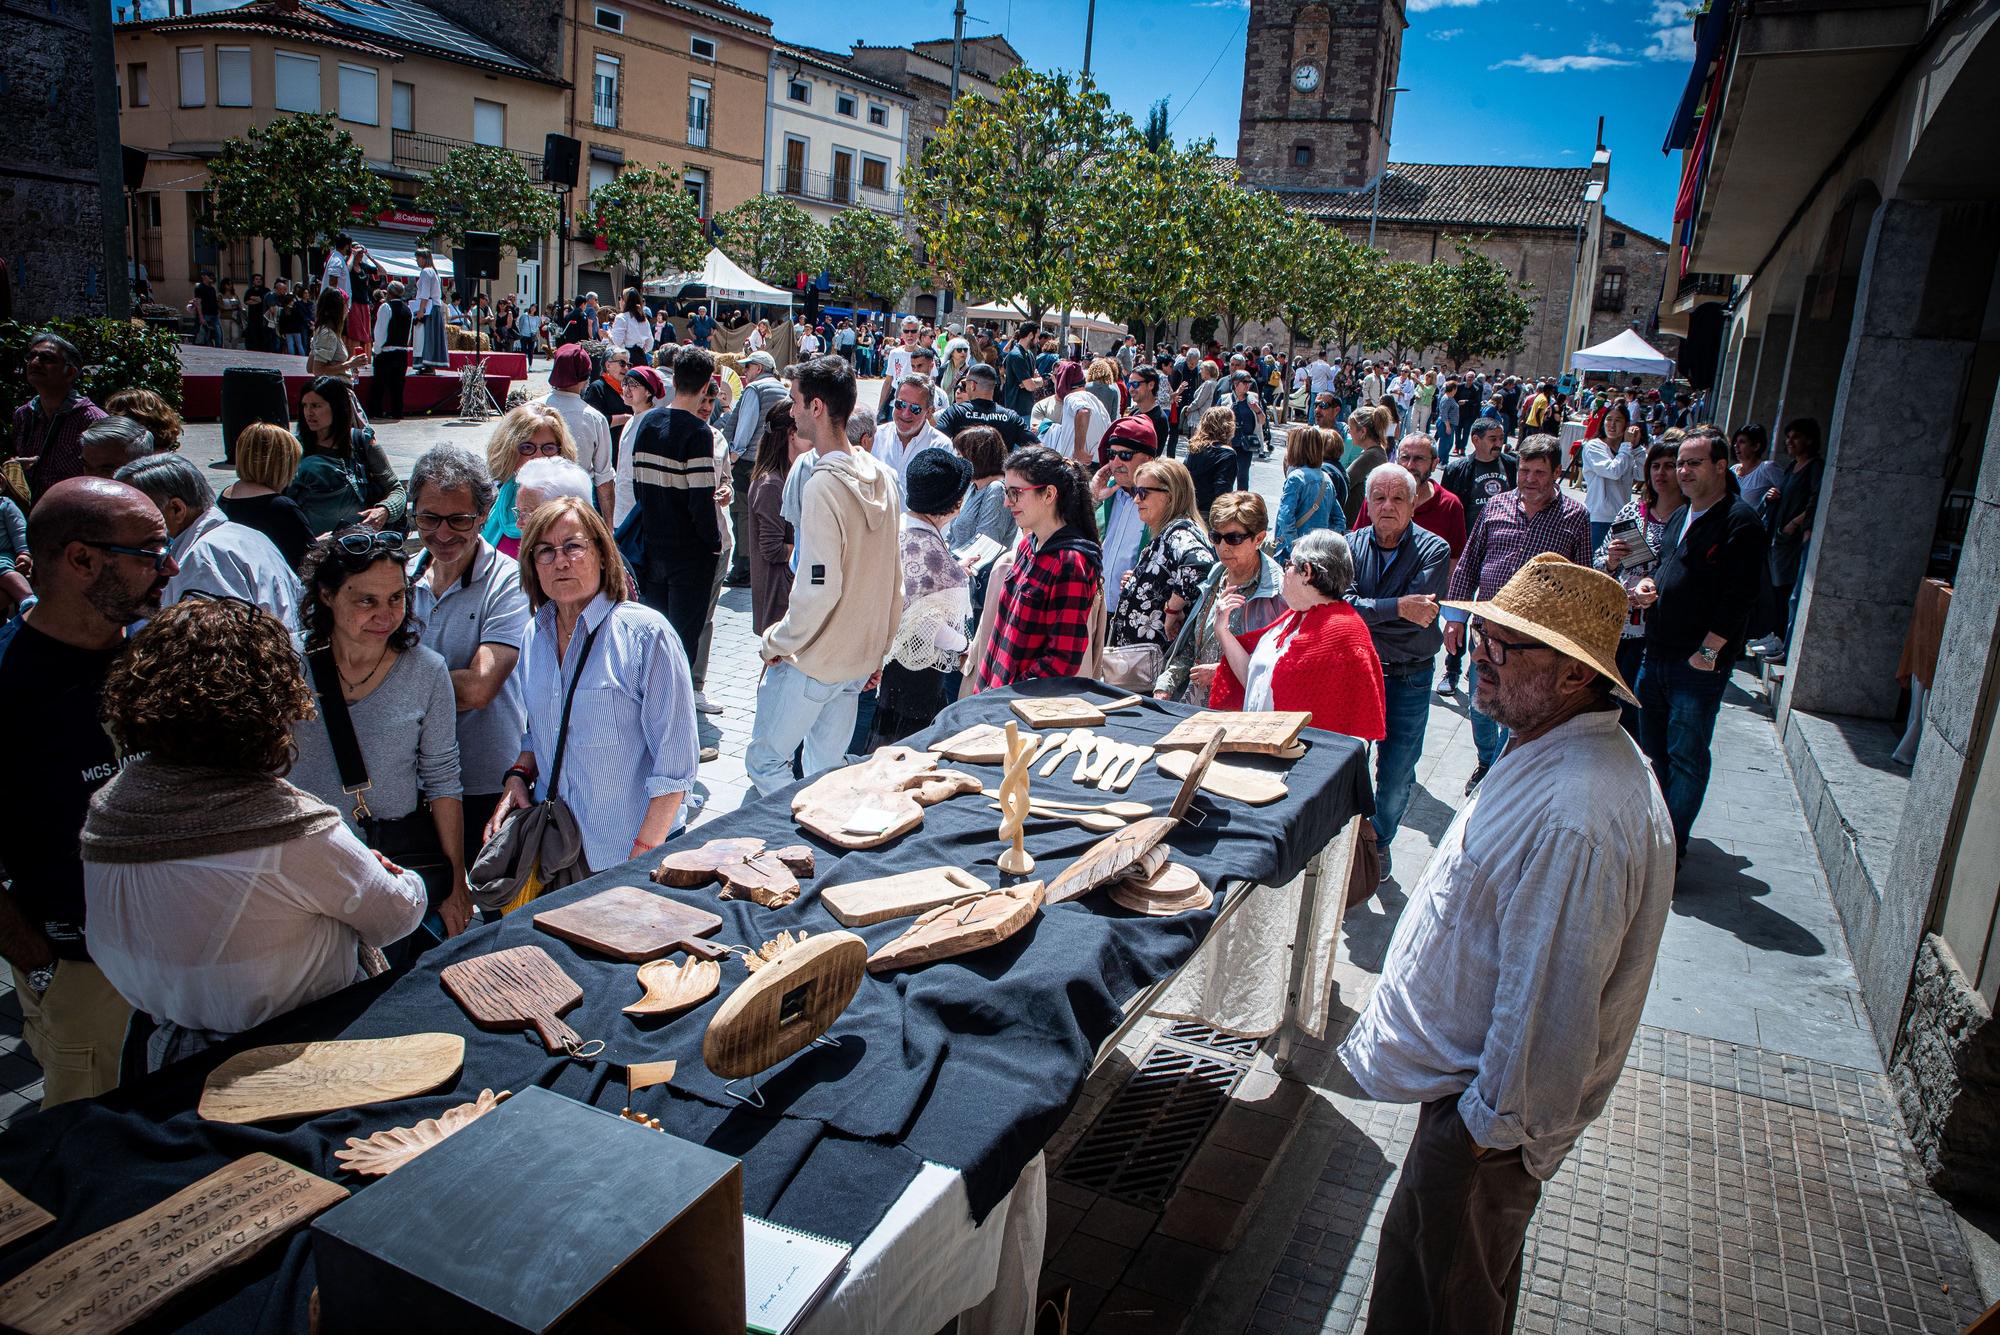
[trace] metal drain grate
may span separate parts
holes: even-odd
[[[1177,1022],[1170,1025],[1162,1036],[1173,1041],[1209,1049],[1243,1061],[1254,1061],[1261,1040],[1227,1034],[1207,1026],[1191,1022]]]
[[[1058,1176],[1074,1185],[1145,1208],[1162,1208],[1186,1166],[1244,1074],[1244,1067],[1196,1052],[1156,1045],[1071,1151]]]

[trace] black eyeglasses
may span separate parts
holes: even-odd
[[[448,515],[443,515],[427,511],[417,511],[414,516],[417,527],[422,531],[433,532],[443,525],[448,526],[453,532],[463,533],[471,531],[479,521],[479,515],[461,512]]]
[[[360,559],[372,559],[384,555],[400,555],[404,542],[402,534],[387,532],[348,532],[332,538],[333,549],[345,556]]]
[[[1227,532],[1217,531],[1212,535],[1216,541],[1230,547],[1234,547],[1253,540],[1256,535],[1242,531],[1231,531]]]
[[[1483,650],[1486,659],[1495,666],[1504,666],[1510,653],[1550,650],[1553,646],[1531,641],[1513,641],[1505,640],[1491,634],[1483,621],[1475,620],[1470,623],[1474,650]]]
[[[156,572],[163,571],[171,559],[170,548],[166,547],[155,549],[83,539],[84,545],[116,554],[152,560]]]
[[[1137,457],[1136,451],[1128,449],[1114,449],[1109,451],[1111,457],[1123,461],[1129,461]]]
[[[1142,498],[1148,495],[1156,495],[1165,496],[1169,494],[1169,490],[1164,487],[1137,485],[1130,489],[1135,498]]]

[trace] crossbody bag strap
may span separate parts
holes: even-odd
[[[576,668],[572,675],[566,691],[560,723],[556,750],[551,767],[550,779],[547,792],[552,799],[557,795],[560,775],[566,746],[567,730],[576,691],[596,638],[603,625],[601,620],[599,625],[590,631],[581,650]]]
[[[353,799],[353,815],[357,822],[373,818],[364,798],[371,782],[333,660],[331,646],[327,645],[309,652],[307,656],[320,706],[321,717],[327,732],[344,793]]]

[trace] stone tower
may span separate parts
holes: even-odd
[[[1370,182],[1386,163],[1391,99],[1386,90],[1395,84],[1405,22],[1403,0],[1250,0],[1237,159],[1243,179],[1251,185],[1280,190],[1324,190],[1357,187]]]

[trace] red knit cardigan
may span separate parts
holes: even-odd
[[[1271,681],[1274,709],[1311,711],[1310,726],[1340,732],[1363,740],[1380,741],[1386,734],[1384,683],[1380,662],[1367,626],[1351,605],[1335,600],[1303,611],[1288,610],[1267,626],[1239,637],[1244,650],[1252,653],[1265,634],[1283,634],[1296,624],[1300,629],[1276,664]],[[1221,710],[1243,710],[1245,689],[1225,659],[1218,666],[1211,688],[1209,707]]]

